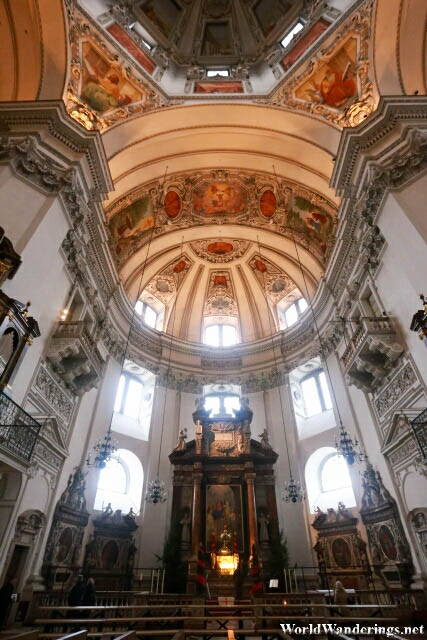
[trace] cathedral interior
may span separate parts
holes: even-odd
[[[398,628],[398,620],[427,621],[427,296],[427,96],[427,2],[423,0],[0,0],[0,625],[28,638],[58,638],[81,629],[89,637],[229,637],[283,638],[279,622],[305,616],[316,622],[337,614],[349,624],[370,618]],[[78,585],[85,585],[81,598],[72,599]]]

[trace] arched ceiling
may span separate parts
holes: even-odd
[[[357,126],[376,108],[379,93],[425,92],[424,64],[411,64],[424,55],[425,2],[414,0],[414,11],[409,11],[409,0],[333,0],[329,2],[277,0],[220,2],[173,0],[181,16],[192,13],[170,37],[161,34],[154,15],[166,4],[161,2],[120,3],[68,0],[63,14],[47,0],[29,3],[34,20],[26,25],[11,0],[2,3],[3,40],[15,43],[3,62],[3,92],[12,86],[13,94],[5,98],[54,98],[62,94],[69,114],[85,128],[100,130],[114,186],[104,207],[110,243],[120,277],[131,298],[135,298],[143,270],[142,289],[154,295],[160,277],[176,288],[167,301],[167,329],[171,331],[171,309],[176,309],[175,334],[195,340],[210,297],[210,279],[215,269],[223,270],[241,317],[242,339],[249,340],[269,333],[268,303],[272,322],[282,280],[288,288],[312,297],[321,278],[334,245],[339,201],[329,184],[343,126]],[[225,17],[212,15],[221,9],[238,28],[240,41],[245,40],[235,61],[203,48],[187,60],[187,53],[206,37],[207,16],[215,22]],[[229,66],[231,75],[212,92],[198,94],[197,83],[207,80],[207,67],[221,62]],[[304,27],[285,50],[277,42],[298,15],[306,21]],[[282,13],[270,31],[262,33],[261,4],[271,12],[280,5]],[[232,245],[231,257],[226,251],[212,260],[206,247]],[[157,41],[153,51],[144,51],[141,33]],[[186,256],[186,267],[176,275],[170,275],[182,254]],[[260,278],[252,264],[261,257],[267,266]],[[131,14],[135,13],[143,30],[136,34]],[[58,47],[54,47],[55,22],[60,30]],[[242,90],[234,93],[229,89],[240,82]],[[64,47],[67,21],[68,57]]]

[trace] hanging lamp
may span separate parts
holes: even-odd
[[[112,458],[117,449],[117,441],[112,438],[112,425],[114,414],[114,408],[113,408],[107,432],[103,440],[99,440],[93,447],[93,455],[90,451],[85,462],[88,467],[96,468],[101,470],[105,468],[107,464]],[[139,282],[137,294],[135,303],[133,307],[130,324],[121,364],[120,378],[123,373],[127,354],[136,314],[136,304],[142,292],[142,285],[147,263],[155,228],[156,219],[154,213],[153,225],[151,228],[147,245],[147,249]],[[167,167],[166,166],[162,188],[166,177]],[[163,189],[159,190],[161,194]]]
[[[294,504],[303,501],[305,498],[305,493],[300,481],[296,481],[293,477],[286,430],[284,416],[283,403],[279,387],[279,399],[282,423],[283,427],[285,442],[289,471],[289,480],[285,482],[283,491],[281,497],[286,502],[291,502]],[[277,358],[276,357],[274,343],[273,330],[266,289],[265,272],[262,272],[264,297],[266,302],[267,314],[269,320],[269,324],[272,347],[272,352],[275,366],[275,370],[278,374]],[[258,236],[257,238],[259,258],[262,260],[261,248]]]
[[[156,478],[148,482],[145,498],[145,502],[153,504],[164,503],[167,499],[167,492],[165,484],[159,477],[160,465],[160,461],[164,427],[166,402],[169,378],[171,366],[171,360],[174,330],[176,315],[176,311],[178,290],[177,289],[172,319],[171,336],[169,346],[169,356],[165,382],[165,395],[163,407],[162,420],[158,458],[157,465],[157,471]],[[182,260],[183,252],[183,236],[181,242],[180,260]]]
[[[350,434],[346,430],[343,424],[337,400],[325,354],[324,346],[321,337],[308,288],[306,279],[299,253],[298,247],[295,239],[294,230],[290,227],[291,232],[297,259],[306,291],[307,301],[311,311],[316,332],[319,343],[322,360],[324,364],[335,407],[338,415],[339,425],[339,431],[335,440],[335,446],[337,453],[345,459],[348,465],[353,465],[355,461],[360,462],[364,462],[367,458],[365,453],[363,452],[357,439],[352,439]]]

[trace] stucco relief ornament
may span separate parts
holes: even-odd
[[[239,258],[245,254],[249,246],[249,242],[245,241],[222,238],[216,240],[212,239],[208,240],[201,240],[190,243],[191,248],[198,257],[200,257],[209,262],[216,263],[226,263],[231,262]]]

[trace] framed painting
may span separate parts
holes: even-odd
[[[352,562],[352,556],[350,547],[347,541],[344,538],[340,537],[334,539],[332,543],[332,551],[335,563],[342,568],[347,568],[351,566]]]
[[[206,549],[210,548],[213,539],[218,543],[220,540],[220,536],[225,526],[232,535],[236,532],[240,551],[243,551],[243,523],[242,500],[242,490],[241,485],[206,485]]]

